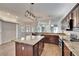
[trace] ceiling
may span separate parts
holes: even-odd
[[[51,19],[53,23],[54,22],[57,22],[61,20],[61,18],[62,20],[64,16],[65,17],[68,13],[76,4],[77,3],[36,3],[33,5],[32,6],[28,3],[0,3],[0,11],[5,12],[8,14],[9,13],[11,14],[9,15],[19,16],[16,18],[20,21],[25,22],[29,22],[27,21],[31,22],[33,20],[27,19],[28,18],[24,16],[26,10],[29,10],[31,7],[31,11],[35,14],[33,15],[37,16],[37,20],[46,20]]]

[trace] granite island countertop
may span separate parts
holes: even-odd
[[[12,40],[14,42],[25,43],[25,44],[34,45],[38,42],[43,38],[45,37],[43,36],[27,36],[25,40],[18,39]]]

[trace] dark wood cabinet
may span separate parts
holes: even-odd
[[[75,56],[69,49],[63,41],[62,42],[62,56]]]
[[[72,11],[73,15],[74,23],[74,27],[79,27],[79,5],[77,5],[77,7]]]
[[[59,36],[57,35],[43,35],[45,36],[44,41],[46,43],[58,44],[57,45],[59,44]]]
[[[62,28],[63,30],[67,29],[67,30],[71,30],[71,29],[73,30],[73,28],[78,28],[79,27],[79,3],[76,4],[75,6],[72,8],[72,10],[69,12],[64,19],[62,20],[61,24],[62,23]],[[71,19],[73,20],[73,24],[71,24],[71,29],[68,29],[70,27],[70,23],[68,27],[68,22],[70,22]],[[74,27],[72,28],[72,27]],[[72,26],[73,25],[73,26]]]
[[[27,44],[21,43],[16,42],[16,56],[32,56],[33,55],[33,51],[32,53],[33,49],[32,46]]]
[[[38,42],[38,43],[34,45],[34,55],[37,56],[35,55],[40,56],[42,52],[44,47],[44,43],[43,38],[42,40]]]
[[[44,47],[43,39],[41,40],[34,45],[30,45],[22,43],[17,42],[15,43],[16,47],[16,56],[37,56],[41,55],[42,52]]]
[[[39,45],[38,43],[33,46],[33,50],[34,56],[40,55],[38,53],[38,51],[39,47],[38,49]]]
[[[44,41],[42,39],[39,43],[39,49],[37,50],[39,50],[38,54],[41,55],[42,52],[44,47]]]
[[[70,51],[66,45],[64,43],[64,56],[70,56],[71,51]]]
[[[63,41],[62,42],[62,56],[76,56],[72,53],[73,52],[69,50],[69,49]]]
[[[61,26],[62,30],[73,31],[73,29],[78,28],[79,26],[79,3],[77,3],[66,16],[62,21],[61,24],[62,22],[62,28]],[[70,20],[71,20],[71,21],[70,22]]]
[[[14,44],[16,45],[16,55],[18,55],[18,56],[22,55],[22,51],[21,47],[22,49],[22,45],[23,44],[19,43]]]
[[[70,52],[70,56],[76,56],[71,52]]]

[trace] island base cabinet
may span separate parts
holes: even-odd
[[[40,56],[43,50],[44,46],[44,44],[43,39],[41,40],[34,45],[30,45],[22,43],[17,42],[15,43],[16,49],[16,56]]]
[[[31,45],[29,45],[21,43],[16,42],[16,56],[32,56],[33,54],[33,49]]]
[[[39,43],[39,45],[38,54],[41,55],[44,47],[44,41],[42,39]]]
[[[34,56],[38,56],[39,54],[38,53],[38,49],[39,45],[37,44],[36,43],[33,47],[34,52],[33,50],[33,52]]]
[[[44,46],[44,41],[42,40],[38,42],[38,43],[34,45],[34,56],[40,56],[42,53]]]

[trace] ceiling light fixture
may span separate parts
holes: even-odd
[[[18,16],[15,17],[18,18]]]
[[[10,15],[10,13],[7,13],[7,15]]]
[[[33,15],[32,10],[34,3],[32,3],[31,2],[30,7],[31,5],[30,10],[26,10],[25,13],[25,17],[26,17],[33,20],[36,18],[34,14]]]

